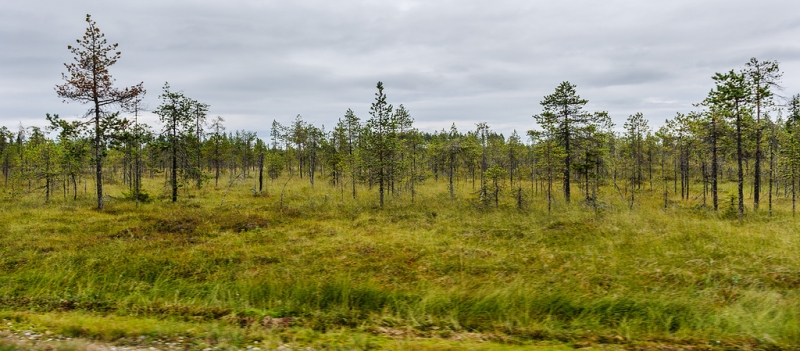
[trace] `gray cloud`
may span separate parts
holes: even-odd
[[[607,110],[618,125],[635,112],[642,111],[656,126],[679,111],[687,112],[710,91],[714,72],[740,68],[751,57],[781,61],[787,95],[800,90],[800,19],[796,17],[800,3],[768,0],[756,4],[743,1],[680,1],[658,2],[628,1],[493,1],[321,1],[158,1],[114,2],[94,0],[53,1],[33,0],[6,4],[0,16],[0,42],[5,43],[0,55],[0,125],[44,124],[44,113],[81,116],[86,106],[62,103],[53,90],[71,56],[65,47],[83,34],[85,13],[91,13],[111,42],[119,42],[123,57],[111,70],[120,86],[146,82],[148,106],[156,108],[162,84],[168,80],[172,87],[211,105],[210,115],[224,115],[230,129],[256,129],[264,137],[273,118],[285,123],[301,113],[310,122],[332,126],[348,107],[366,120],[377,80],[385,83],[390,102],[405,105],[423,130],[437,130],[455,123],[460,130],[472,129],[479,120],[508,135],[515,128],[521,133],[533,127],[532,115],[541,111],[538,102],[564,79],[578,85],[578,93],[590,101],[589,110]]]

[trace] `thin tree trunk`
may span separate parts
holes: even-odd
[[[762,135],[761,130],[761,123],[760,119],[761,111],[761,101],[757,99],[756,104],[757,113],[756,128],[756,145],[754,179],[753,190],[754,212],[757,212],[759,208],[760,191],[761,175],[761,159],[762,155],[761,146],[761,139]]]
[[[172,145],[171,156],[172,160],[171,177],[172,197],[171,198],[172,202],[176,202],[178,194],[177,175],[177,148],[176,131],[177,127],[176,125],[177,121],[177,117],[173,116],[172,137]]]
[[[775,157],[777,145],[775,134],[774,123],[770,130],[770,136],[769,151],[770,155],[769,166],[769,182],[768,197],[769,215],[772,216],[773,214],[773,191],[775,180],[775,169]]]
[[[102,167],[102,159],[103,153],[101,149],[102,147],[102,136],[100,126],[100,114],[99,101],[96,93],[94,94],[95,116],[95,169],[96,182],[97,204],[97,209],[102,210],[104,206],[103,196]],[[93,87],[97,86],[95,83]],[[94,82],[96,83],[96,77]]]
[[[551,148],[550,141],[547,141],[547,174],[548,178],[547,191],[548,217],[550,217],[552,210],[552,181],[553,183],[552,171]]]
[[[77,183],[75,174],[72,174],[71,177],[72,177],[73,189],[73,200],[77,200]]]
[[[744,188],[743,157],[742,134],[741,128],[742,122],[741,116],[737,106],[736,130],[737,158],[737,164],[738,168],[737,172],[738,192],[738,217],[740,222],[744,221],[743,220],[744,210],[744,200],[743,196]]]
[[[448,179],[449,183],[449,194],[451,199],[455,198],[454,197],[454,184],[453,180],[455,171],[454,170],[454,157],[453,150],[450,150],[449,171]]]
[[[703,193],[703,207],[705,208],[707,205],[708,182],[708,180],[707,169],[705,160],[703,160],[702,163],[702,171]]]
[[[796,176],[795,167],[792,167],[791,182],[792,180],[791,188],[792,210],[792,216],[794,217],[796,214]]]
[[[570,138],[569,127],[568,124],[566,128],[565,139],[565,159],[564,182],[564,186],[565,200],[568,205],[570,202],[570,175],[571,161]]]
[[[51,190],[51,185],[50,164],[49,150],[50,149],[46,150],[45,163],[45,173],[46,187],[45,185],[46,191],[46,203],[49,203]]]
[[[259,156],[259,191],[258,189],[259,194],[262,193],[263,189],[263,178],[264,158],[264,154],[262,151]]]
[[[717,144],[717,133],[716,118],[712,115],[712,154],[711,187],[712,199],[714,211],[718,211],[718,167]]]
[[[668,182],[666,176],[665,161],[665,157],[666,157],[665,153],[662,148],[661,166],[662,170],[662,178],[664,185],[664,210],[666,210],[668,206]]]
[[[410,181],[411,189],[411,199],[412,205],[415,201],[415,198],[416,194],[415,190],[416,172],[416,140],[412,148],[412,172]]]

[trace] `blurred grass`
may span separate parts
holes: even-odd
[[[542,200],[529,193],[527,208],[517,209],[510,193],[499,208],[479,206],[469,188],[461,188],[456,199],[450,199],[445,183],[428,182],[413,205],[406,193],[392,197],[384,209],[377,208],[374,191],[362,188],[356,200],[323,183],[312,188],[298,179],[290,182],[280,207],[280,193],[255,196],[245,183],[233,187],[222,202],[223,189],[184,190],[177,205],[162,201],[136,206],[131,202],[112,198],[103,212],[94,211],[89,194],[78,200],[55,201],[46,205],[34,195],[0,203],[0,301],[6,318],[18,318],[72,335],[109,341],[139,335],[183,335],[239,345],[258,338],[283,342],[308,332],[320,338],[344,332],[351,344],[402,329],[404,336],[436,337],[442,344],[430,341],[430,349],[447,349],[452,337],[473,332],[510,346],[552,340],[562,343],[634,344],[641,342],[685,343],[713,347],[789,347],[800,344],[800,278],[798,222],[790,216],[786,199],[778,199],[775,217],[750,213],[743,224],[721,217],[692,203],[675,201],[664,211],[661,194],[643,194],[632,212],[610,194],[600,212],[579,203],[568,206],[559,202],[550,216]],[[276,331],[262,326],[264,320],[288,321]],[[400,341],[389,344],[376,341],[382,349],[401,345]]]

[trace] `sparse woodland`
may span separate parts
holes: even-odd
[[[30,195],[48,202],[54,198],[75,199],[90,188],[101,209],[103,205],[102,183],[117,182],[128,187],[124,194],[108,194],[147,201],[164,197],[174,202],[205,186],[225,187],[230,183],[255,183],[253,194],[268,197],[279,193],[265,191],[265,183],[288,177],[315,187],[323,187],[340,198],[372,197],[381,207],[388,201],[415,201],[416,188],[425,183],[446,181],[450,196],[455,198],[455,188],[464,190],[460,197],[486,207],[512,202],[521,209],[532,202],[584,203],[597,210],[619,200],[632,211],[638,207],[638,196],[661,194],[665,208],[675,203],[706,208],[712,211],[728,211],[732,197],[737,218],[757,212],[772,214],[777,199],[789,199],[794,214],[800,159],[800,94],[784,99],[778,96],[781,73],[776,62],[763,62],[753,59],[742,68],[712,77],[708,97],[696,105],[698,110],[678,114],[656,130],[641,112],[628,117],[620,131],[605,111],[584,111],[587,100],[577,95],[576,86],[565,81],[541,101],[542,110],[533,116],[527,131],[506,136],[492,131],[488,123],[480,123],[471,130],[459,131],[455,124],[448,130],[431,133],[414,129],[412,109],[391,104],[380,81],[369,116],[358,117],[349,109],[333,128],[306,123],[300,115],[286,126],[272,120],[269,136],[260,137],[251,131],[226,131],[224,117],[208,118],[209,105],[185,96],[165,84],[157,110],[162,126],[152,126],[136,122],[140,106],[132,93],[114,111],[93,107],[90,119],[68,122],[55,115],[46,115],[50,128],[0,128],[3,183],[7,199]],[[164,179],[164,186],[141,188],[142,179]],[[726,191],[725,184],[734,184],[736,191]]]
[[[56,91],[65,102],[86,104],[86,117],[75,121],[46,113],[50,127],[0,127],[0,159],[3,194],[0,205],[0,318],[80,337],[137,343],[139,335],[195,338],[186,347],[243,347],[256,340],[267,346],[421,349],[456,349],[466,341],[519,348],[604,345],[611,349],[681,347],[705,349],[794,349],[800,342],[800,260],[800,226],[794,218],[800,174],[800,95],[783,96],[779,62],[753,60],[708,78],[709,95],[662,124],[638,112],[616,127],[606,111],[588,111],[578,86],[565,81],[544,97],[530,122],[508,136],[493,131],[489,122],[423,133],[414,127],[413,106],[392,103],[390,87],[378,82],[368,117],[346,110],[335,126],[315,126],[298,117],[287,123],[271,122],[269,135],[226,129],[224,116],[212,116],[213,106],[193,99],[166,82],[159,93],[158,126],[141,123],[143,84],[117,89],[108,70],[121,57],[87,15],[87,34],[71,49],[75,56]],[[143,327],[142,319],[164,327]]]

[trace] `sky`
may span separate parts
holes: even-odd
[[[800,92],[800,1],[682,1],[563,0],[557,1],[482,1],[464,0],[390,1],[364,0],[310,1],[201,0],[73,1],[26,0],[5,2],[0,17],[0,124],[15,130],[21,126],[46,126],[46,112],[70,119],[84,115],[89,106],[63,102],[53,91],[72,56],[66,47],[82,36],[86,28],[85,15],[90,14],[110,42],[118,44],[123,57],[110,70],[119,88],[145,82],[147,109],[156,110],[164,83],[194,99],[210,105],[209,118],[223,116],[228,131],[247,129],[266,139],[273,119],[288,125],[299,114],[306,121],[330,130],[349,108],[365,121],[379,81],[383,81],[389,104],[406,106],[420,131],[435,131],[455,124],[462,133],[481,121],[505,135],[536,128],[532,115],[542,112],[539,102],[565,80],[576,85],[578,94],[589,101],[586,111],[607,111],[620,128],[630,114],[642,111],[655,129],[678,112],[687,113],[713,89],[713,73],[741,69],[750,58],[779,61],[783,74],[781,95],[789,96]],[[156,116],[147,112],[141,119],[159,128]]]

